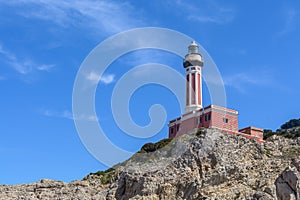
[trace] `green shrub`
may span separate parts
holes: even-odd
[[[292,147],[287,150],[284,152],[283,151],[283,156],[286,157],[290,158],[291,159],[295,158],[299,158],[300,154],[300,147],[296,146],[298,147]]]
[[[265,150],[267,155],[271,155],[272,150],[266,147],[265,146]]]
[[[156,151],[156,145],[153,143],[147,143],[143,145],[141,149],[142,152],[152,152]]]
[[[196,133],[196,137],[197,135],[198,137],[204,134],[204,133],[203,129],[198,129]]]
[[[286,138],[292,139],[295,138],[295,134],[291,134],[288,133],[280,135]]]
[[[111,182],[113,181],[115,173],[115,169],[114,168],[110,168],[104,171],[99,171],[94,173],[90,173],[90,175],[95,175],[101,178],[100,179],[100,180],[102,184],[112,183]]]
[[[274,135],[280,135],[276,132],[272,132],[274,131],[268,129],[264,129],[264,134],[263,139],[265,140],[270,137]]]
[[[155,144],[157,148],[157,149],[161,149],[162,148],[171,142],[173,140],[171,138],[167,138],[165,139],[164,139],[156,143]]]
[[[141,149],[138,153],[146,153],[153,152],[157,150],[162,148],[171,142],[172,140],[171,138],[167,138],[165,139],[158,141],[160,142],[154,143],[147,143],[143,145]]]
[[[296,137],[300,137],[300,131],[296,132],[298,133],[295,133],[295,137],[298,138]]]
[[[290,120],[282,125],[281,124],[281,129],[287,129],[300,126],[300,119],[292,119]]]
[[[113,181],[113,177],[111,173],[109,173],[105,175],[100,178],[101,183],[104,184],[111,183]]]

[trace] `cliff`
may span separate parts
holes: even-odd
[[[214,129],[206,129],[193,134],[187,134],[167,142],[168,144],[147,152],[146,147],[127,161],[107,171],[88,175],[82,180],[66,183],[57,181],[45,180],[30,184],[11,186],[4,185],[0,186],[0,199],[127,199],[252,199],[258,199],[262,200],[273,199],[300,199],[300,139],[289,139],[274,135],[267,139],[264,145],[242,137],[224,133]]]

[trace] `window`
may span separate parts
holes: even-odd
[[[202,119],[203,118],[199,117],[197,119],[197,124],[198,124],[202,123]]]
[[[177,125],[177,131],[181,130],[180,129],[180,125]]]
[[[205,115],[205,121],[209,121],[211,119],[211,115],[210,114],[206,114],[208,115]]]
[[[223,122],[226,123],[228,123],[229,119],[228,121],[228,118],[223,118]]]
[[[170,131],[172,135],[174,132],[174,128],[172,127]]]

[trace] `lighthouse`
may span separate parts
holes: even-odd
[[[186,73],[186,98],[185,113],[201,109],[202,107],[202,79],[201,77],[203,64],[203,60],[202,56],[199,52],[199,46],[194,42],[196,41],[192,41],[192,42],[188,47],[188,53],[185,57],[185,59],[183,63]]]
[[[181,116],[169,121],[169,138],[177,137],[187,133],[194,133],[200,128],[215,128],[227,133],[241,135],[248,138],[255,138],[258,142],[263,143],[263,129],[250,126],[244,129],[238,130],[238,111],[220,106],[216,105],[210,105],[203,107],[202,96],[202,68],[204,64],[202,56],[199,52],[199,47],[194,40],[188,47],[188,52],[185,57],[183,64],[185,70],[186,76],[186,103],[184,112]]]

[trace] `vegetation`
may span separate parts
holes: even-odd
[[[160,142],[154,143],[147,143],[144,145],[143,145],[141,149],[138,153],[146,153],[153,152],[157,150],[162,148],[171,142],[172,140],[171,138],[167,138],[165,139],[158,141]]]
[[[298,146],[296,147],[292,147],[287,150],[288,151],[283,152],[283,156],[291,159],[296,158],[298,158],[300,155],[300,147]]]
[[[196,133],[196,137],[197,135],[198,137],[204,134],[204,130],[202,129],[198,129]]]
[[[292,133],[286,133],[281,135],[281,136],[292,139],[299,137],[300,137],[300,131]]]
[[[266,129],[264,131],[264,139],[266,139],[272,136],[273,135],[279,135],[283,137],[293,139],[299,137],[300,137],[300,123],[300,119],[292,119],[287,122],[281,125],[281,128],[277,130],[274,133],[272,130]],[[298,126],[299,128],[297,128]]]
[[[104,171],[99,171],[95,173],[91,173],[88,175],[95,175],[100,177],[100,180],[102,184],[105,184],[110,183],[114,181],[115,170],[114,168],[110,168]]]
[[[264,131],[264,140],[274,135],[279,135],[283,137],[290,138],[295,138],[300,137],[300,119],[292,119],[282,125],[281,124],[281,128],[274,132],[272,130],[266,129]],[[137,153],[146,153],[155,152],[155,151],[164,147],[172,141],[172,139],[171,138],[167,138],[155,143],[147,143],[142,146],[140,151]],[[100,179],[102,184],[105,184],[110,183],[114,180],[115,174],[115,170],[114,168],[110,168],[104,171],[99,171],[95,173],[90,173],[90,175],[94,175],[99,176]],[[300,147],[293,147],[285,151],[283,156],[291,158],[299,157],[300,155]],[[204,130],[202,129],[198,129],[195,136],[199,137],[204,134]],[[272,150],[267,148],[265,148],[266,154],[268,155],[272,155]],[[294,129],[291,133],[290,129],[288,133],[287,129],[295,128],[299,126],[299,129]],[[119,165],[121,165],[125,163],[125,162],[121,164]]]
[[[272,154],[272,150],[266,147],[265,146],[265,150],[267,155],[271,155]]]
[[[271,131],[273,130],[265,129],[264,132],[264,139],[263,137],[264,140],[274,135],[279,135],[279,133],[275,132]]]
[[[293,139],[299,137],[300,137],[300,130],[296,132],[290,133],[281,132],[281,133],[278,131],[274,132],[271,130],[266,129],[265,131],[264,129],[264,140],[274,135],[278,135],[283,137]]]
[[[300,126],[300,119],[292,119],[282,125],[281,128],[282,129],[287,129],[296,127]]]

